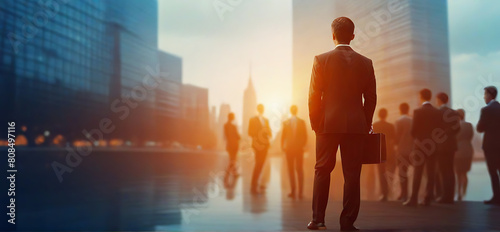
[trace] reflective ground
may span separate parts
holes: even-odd
[[[311,214],[312,177],[313,157],[306,153],[305,166],[305,199],[294,200],[287,197],[289,187],[285,164],[281,154],[271,154],[263,174],[262,182],[266,187],[266,193],[256,197],[248,193],[253,162],[252,153],[243,153],[240,157],[240,177],[226,180],[224,169],[227,164],[226,154],[218,152],[168,152],[156,150],[95,150],[88,156],[84,156],[80,163],[71,168],[71,172],[63,174],[63,181],[59,182],[51,166],[54,161],[68,165],[67,155],[69,151],[49,149],[45,150],[24,150],[19,152],[17,162],[18,166],[16,207],[17,213],[17,230],[34,230],[51,231],[61,230],[82,231],[122,230],[163,231],[304,231]],[[396,201],[381,203],[372,200],[378,196],[376,191],[370,191],[365,187],[362,194],[364,199],[357,225],[367,231],[471,231],[500,230],[500,207],[486,206],[479,202],[492,196],[484,162],[473,163],[473,170],[469,173],[470,183],[466,201],[450,205],[434,205],[430,207],[406,208]],[[327,214],[327,226],[333,230],[338,230],[338,217],[341,208],[342,186],[340,166],[333,173],[331,199]]]

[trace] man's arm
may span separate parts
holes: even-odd
[[[413,118],[411,126],[411,128],[410,132],[413,138],[416,139],[417,137],[418,120],[420,119],[419,116],[418,111],[416,110],[414,110]]]
[[[369,81],[368,85],[363,94],[364,100],[364,109],[365,117],[367,121],[367,126],[370,128],[372,124],[373,117],[376,106],[377,101],[376,86],[376,81],[372,62],[370,60],[368,75],[368,81]]]
[[[314,59],[310,83],[309,96],[308,104],[309,108],[309,113],[312,130],[317,131],[319,128],[319,123],[321,111],[321,105],[323,90],[323,86],[322,79],[320,69],[321,69],[319,61],[316,55]]]
[[[484,107],[482,110],[481,108],[480,118],[478,124],[477,122],[476,130],[480,133],[484,132],[486,127],[486,117]]]

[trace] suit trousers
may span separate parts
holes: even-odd
[[[497,200],[500,200],[500,176],[499,178],[500,172],[500,150],[484,150],[487,166],[490,177],[493,193],[493,198]]]
[[[298,194],[300,197],[303,193],[303,183],[304,179],[303,174],[303,151],[299,150],[288,150],[290,151],[286,151],[286,156],[290,181],[291,193],[293,196],[296,192],[296,182],[295,173],[297,173],[298,190]]]
[[[253,191],[257,190],[258,185],[260,176],[261,176],[262,170],[266,160],[268,150],[267,148],[264,148],[260,149],[254,149],[255,157],[255,164],[252,177],[251,184],[251,190]]]
[[[454,163],[454,159],[455,151],[452,149],[444,149],[440,151],[437,158],[439,175],[441,186],[441,196],[443,200],[452,201],[454,200],[455,190],[455,182]]]
[[[328,201],[330,185],[330,174],[334,168],[336,163],[336,154],[340,144],[341,157],[344,180],[343,207],[340,217],[340,223],[341,227],[347,227],[352,226],[358,216],[360,205],[360,190],[361,158],[362,146],[359,146],[362,141],[362,134],[316,134],[316,157],[315,172],[313,192],[313,202],[312,206],[313,212],[313,221],[318,222],[324,222],[326,209]]]
[[[436,164],[436,154],[432,154],[428,156],[424,155],[418,156],[414,154],[424,154],[422,153],[412,153],[413,158],[410,158],[410,160],[419,160],[418,162],[412,161],[412,165],[414,166],[414,174],[413,178],[412,189],[411,200],[418,201],[418,197],[423,173],[425,167],[427,178],[426,194],[425,197],[426,201],[431,201],[434,197],[434,192]]]

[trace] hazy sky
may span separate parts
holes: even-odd
[[[179,55],[183,58],[183,82],[209,88],[209,103],[218,107],[222,103],[229,103],[239,119],[241,118],[243,91],[247,84],[249,73],[249,62],[252,62],[252,77],[257,91],[258,101],[266,104],[271,111],[282,105],[287,105],[291,102],[292,54],[292,0],[159,0],[159,43],[160,49]],[[477,113],[484,104],[482,97],[482,89],[484,85],[493,84],[500,88],[500,43],[498,39],[500,24],[500,0],[454,0],[448,2],[452,83],[453,107],[465,107],[469,120],[476,124],[478,117]]]
[[[292,15],[291,1],[275,0],[254,0],[250,1],[240,0],[159,0],[159,43],[160,49],[179,55],[183,58],[183,82],[209,88],[209,103],[218,107],[223,103],[229,103],[232,110],[236,115],[237,121],[241,121],[242,110],[243,92],[248,83],[250,61],[252,66],[252,79],[256,89],[258,102],[263,102],[267,107],[267,114],[272,113],[272,108],[281,105],[288,105],[291,100],[292,24]],[[234,6],[225,2],[234,2]],[[216,9],[228,9],[220,12]]]

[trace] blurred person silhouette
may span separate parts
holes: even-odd
[[[261,188],[259,190],[259,179],[261,175],[262,170],[266,160],[267,154],[270,144],[270,140],[272,135],[268,120],[268,119],[263,116],[264,111],[264,107],[261,103],[257,107],[258,115],[250,119],[249,123],[248,134],[252,139],[252,147],[254,151],[255,157],[255,164],[252,176],[251,185],[251,192],[253,195],[263,193],[261,192],[265,189]]]
[[[420,186],[424,168],[425,167],[427,178],[426,194],[422,205],[429,205],[434,198],[434,182],[436,167],[436,142],[433,138],[433,134],[436,129],[440,129],[441,124],[440,123],[441,112],[430,103],[432,96],[432,92],[428,89],[423,89],[419,92],[421,107],[414,110],[413,117],[413,121],[411,130],[411,134],[414,139],[414,148],[410,158],[414,171],[411,196],[409,200],[404,203],[405,206],[416,206],[418,203],[418,198]]]
[[[438,187],[438,193],[440,193],[436,201],[437,203],[450,204],[454,202],[455,181],[454,164],[454,157],[457,150],[457,141],[456,137],[460,129],[460,117],[456,111],[447,106],[449,98],[447,94],[442,92],[437,94],[436,98],[437,100],[437,104],[441,113],[440,121],[441,127],[445,134],[444,140],[441,143],[437,142],[437,152],[436,156],[437,162],[437,172],[436,187]]]
[[[392,188],[392,184],[387,181],[393,180],[392,175],[394,175],[394,169],[391,167],[394,161],[395,129],[394,125],[386,121],[388,114],[387,108],[381,108],[378,113],[379,121],[373,123],[373,131],[376,133],[380,133],[385,134],[386,139],[386,143],[387,159],[386,163],[377,164],[379,184],[380,184],[381,197],[380,197],[379,201],[387,201],[390,193],[389,190],[389,184]]]
[[[304,179],[303,170],[303,159],[304,147],[307,141],[307,134],[305,121],[297,117],[297,113],[298,109],[296,105],[292,105],[290,109],[292,116],[283,123],[283,130],[281,140],[281,148],[285,153],[288,166],[288,171],[290,180],[291,192],[288,196],[292,198],[296,197],[301,198],[303,197],[303,183]],[[295,173],[297,173],[298,190],[296,188]]]
[[[237,169],[237,155],[239,148],[239,144],[240,136],[238,132],[237,128],[233,123],[235,116],[232,112],[228,114],[228,120],[224,125],[224,135],[226,142],[226,151],[228,152],[229,156],[229,164],[227,170],[228,173],[232,173],[234,175],[239,175]]]
[[[473,124],[465,121],[465,111],[462,109],[458,109],[457,112],[461,119],[460,126],[460,130],[456,136],[457,140],[457,150],[454,161],[455,169],[457,184],[457,190],[458,200],[461,201],[464,197],[466,193],[467,189],[468,182],[467,173],[470,171],[473,157],[474,151],[471,141],[472,141],[474,134]]]
[[[500,149],[500,104],[496,99],[498,92],[496,87],[492,86],[489,86],[484,89],[484,99],[487,106],[482,108],[480,118],[476,128],[478,132],[484,133],[482,146],[486,160],[486,162],[491,181],[493,192],[493,197],[489,200],[483,201],[486,204],[500,205]]]
[[[370,131],[377,100],[375,76],[372,61],[353,50],[350,46],[350,41],[354,39],[354,24],[348,17],[338,17],[331,24],[333,42],[337,45],[331,51],[315,56],[312,70],[309,93],[309,113],[311,125],[316,134],[316,159],[312,206],[313,210],[313,218],[306,228],[311,230],[326,229],[325,222],[325,212],[329,196],[330,180],[330,175],[336,164],[336,154],[340,144],[344,181],[343,208],[340,217],[340,231],[358,231],[354,224],[358,216],[360,205],[360,176],[362,164],[361,157],[363,139]]]
[[[401,192],[397,199],[401,201],[406,201],[408,198],[408,171],[410,156],[413,146],[413,138],[411,134],[412,119],[409,115],[409,106],[406,102],[399,105],[400,115],[395,124],[395,140],[397,147],[397,166]]]

